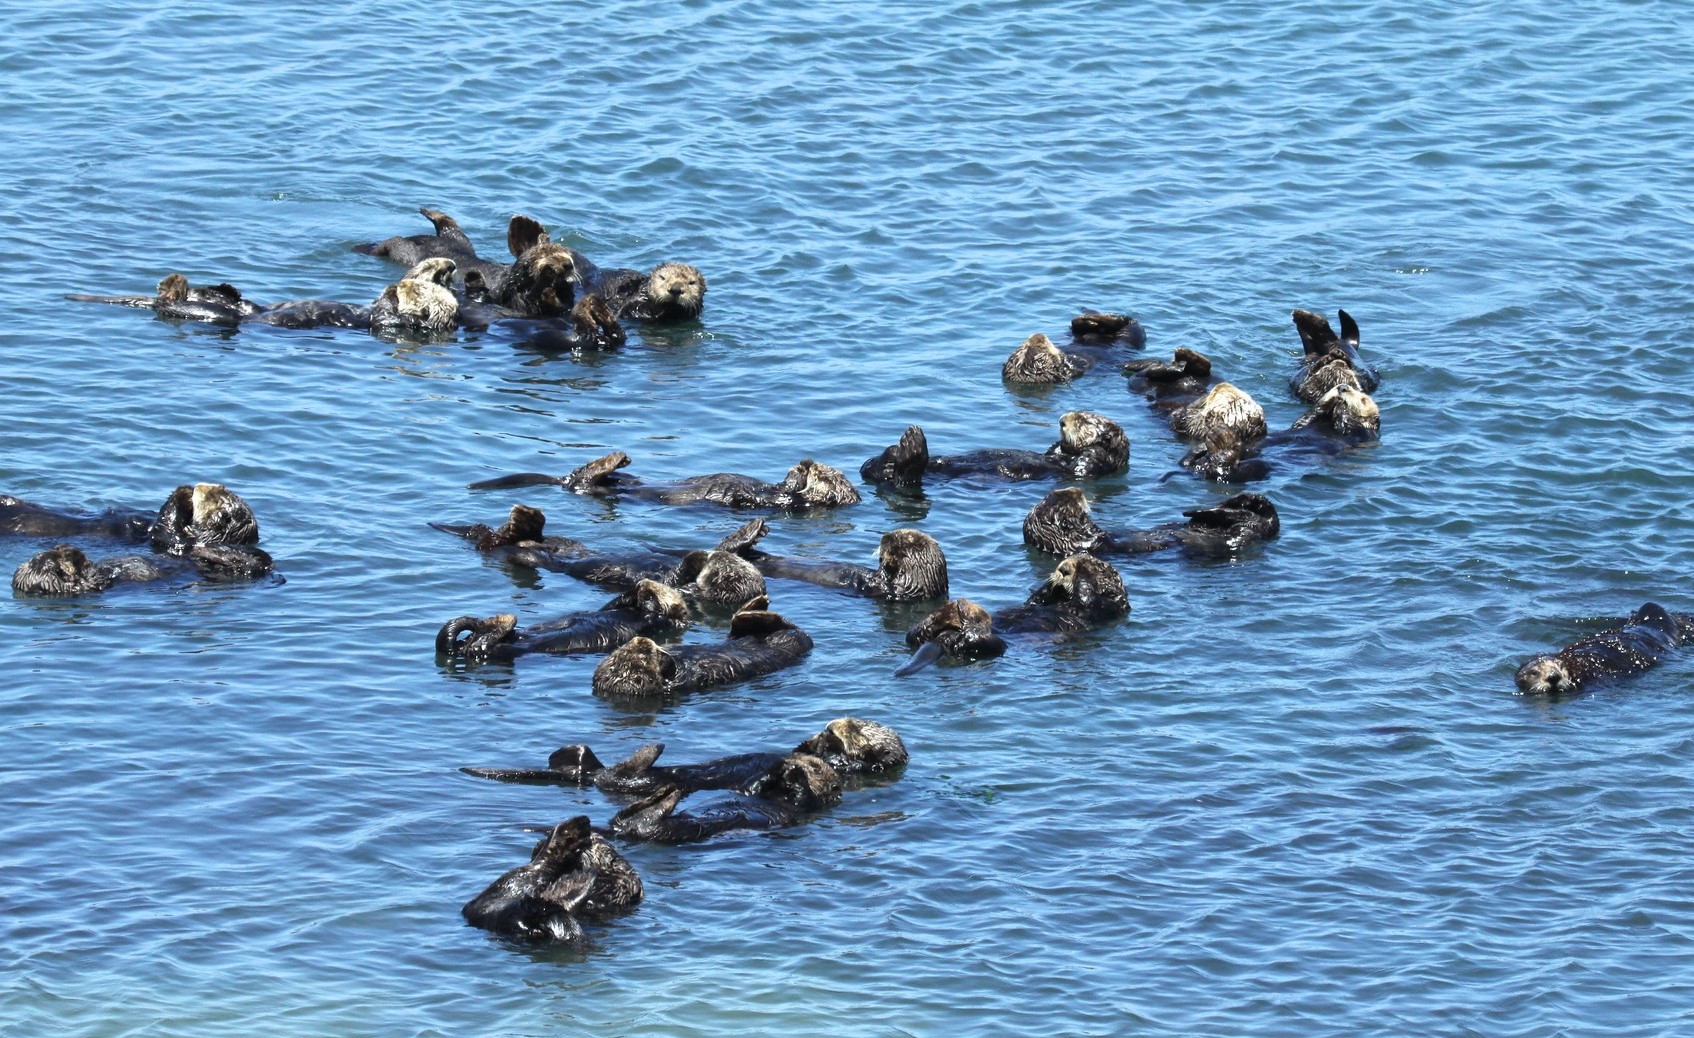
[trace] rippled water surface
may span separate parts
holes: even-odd
[[[1084,1034],[1694,1034],[1694,663],[1675,657],[1634,681],[1551,704],[1513,695],[1513,668],[1651,600],[1692,611],[1693,37],[1673,4],[1034,3],[319,4],[0,5],[5,393],[0,490],[60,508],[154,507],[180,482],[222,481],[252,502],[285,584],[121,589],[100,597],[0,604],[6,823],[0,830],[0,1032],[17,1035]],[[1121,421],[1134,443],[1131,472],[1088,489],[1104,526],[1151,526],[1230,492],[1171,472],[1183,449],[1110,363],[1057,389],[1012,390],[998,373],[1012,347],[1090,307],[1137,313],[1153,356],[1196,347],[1285,426],[1295,418],[1293,306],[1355,315],[1382,380],[1380,446],[1281,470],[1263,487],[1282,511],[1283,537],[1239,561],[1123,560],[1134,613],[1122,626],[1061,645],[1022,640],[1005,659],[891,678],[921,607],[883,607],[805,584],[772,582],[772,604],[818,642],[801,667],[643,714],[589,696],[590,657],[467,669],[434,660],[432,634],[448,616],[512,611],[528,622],[602,603],[603,591],[486,562],[427,522],[497,520],[519,500],[545,509],[551,530],[609,548],[711,545],[745,515],[464,485],[508,470],[562,471],[616,448],[653,479],[732,470],[774,479],[803,456],[850,471],[918,422],[937,453],[1050,444],[1061,412],[1094,409]],[[528,826],[617,809],[596,791],[497,785],[458,772],[464,764],[538,764],[559,744],[588,741],[608,760],[656,740],[675,761],[791,745],[844,713],[895,726],[913,764],[802,828],[681,848],[629,846],[647,901],[573,952],[510,945],[463,924],[458,906],[529,852]],[[397,272],[352,244],[426,229],[418,205],[449,210],[493,257],[516,211],[605,264],[696,263],[711,283],[700,323],[633,330],[628,349],[598,358],[534,352],[495,332],[412,346],[345,331],[222,330],[62,299],[72,292],[148,292],[165,272],[236,283],[255,299],[373,299]],[[1023,548],[1019,523],[1049,486],[960,481],[914,504],[877,496],[834,514],[774,518],[771,550],[869,563],[884,530],[915,524],[945,546],[954,591],[993,608],[1017,603],[1056,561]],[[2,572],[51,542],[0,542]]]

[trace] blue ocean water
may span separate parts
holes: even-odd
[[[222,481],[253,503],[285,584],[120,590],[97,598],[0,603],[5,825],[0,828],[0,1032],[19,1035],[1066,1034],[1694,1035],[1694,702],[1686,657],[1621,685],[1553,704],[1513,694],[1514,667],[1650,600],[1689,611],[1694,217],[1694,33],[1675,4],[898,3],[308,4],[0,4],[0,247],[8,258],[0,491],[63,508],[154,507],[180,482]],[[1019,643],[1005,659],[892,679],[919,608],[883,607],[807,585],[773,581],[773,605],[817,640],[802,667],[643,714],[589,696],[593,659],[526,659],[511,667],[441,667],[430,642],[447,617],[510,611],[527,622],[601,604],[608,595],[565,578],[503,570],[425,524],[499,519],[518,500],[543,507],[551,530],[609,548],[710,545],[745,517],[536,491],[469,493],[464,484],[509,470],[562,471],[616,448],[654,479],[733,470],[774,479],[803,456],[849,471],[918,422],[936,452],[1050,444],[1061,412],[1096,409],[1130,431],[1131,471],[1088,490],[1103,525],[1151,526],[1230,492],[1171,472],[1184,449],[1110,364],[1052,390],[1010,390],[998,368],[1017,343],[1090,307],[1136,313],[1153,356],[1196,347],[1285,426],[1295,418],[1293,307],[1353,313],[1382,378],[1380,446],[1279,471],[1264,487],[1284,519],[1281,539],[1237,561],[1123,560],[1134,612],[1122,626],[1065,644]],[[515,947],[464,925],[458,906],[529,853],[527,826],[616,810],[598,792],[488,784],[459,765],[540,763],[555,746],[582,740],[610,759],[657,740],[676,761],[790,745],[846,713],[893,725],[914,757],[900,781],[860,791],[807,827],[686,848],[627,847],[648,898],[577,952]],[[491,256],[517,211],[604,264],[695,263],[711,282],[699,324],[633,331],[628,349],[595,358],[532,352],[495,333],[406,346],[347,331],[223,330],[63,300],[66,292],[147,293],[165,272],[239,284],[253,298],[373,299],[397,272],[351,245],[425,229],[420,204],[451,211]],[[965,482],[934,488],[920,507],[870,495],[851,510],[773,520],[771,551],[869,562],[884,530],[914,524],[945,546],[954,591],[993,608],[1018,602],[1056,561],[1023,548],[1019,524],[1047,485]],[[0,542],[3,572],[48,543]]]

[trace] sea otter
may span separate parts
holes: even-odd
[[[421,206],[418,212],[431,222],[435,232],[430,235],[396,236],[380,242],[359,244],[352,247],[354,252],[386,258],[403,266],[410,267],[425,259],[440,257],[448,258],[463,264],[467,261],[476,262],[478,258],[475,248],[456,220],[446,213]],[[478,278],[485,276],[478,269]]]
[[[370,331],[375,335],[387,337],[442,336],[454,330],[458,322],[458,301],[451,288],[456,265],[452,259],[430,257],[414,265],[401,280],[388,286],[383,293],[368,309]]]
[[[1027,338],[1004,362],[1001,376],[1005,382],[1025,384],[1053,384],[1071,381],[1091,366],[1090,359],[1079,354],[1062,352],[1044,333],[1037,333]]]
[[[1297,397],[1307,403],[1314,403],[1335,386],[1350,384],[1368,393],[1378,389],[1379,380],[1376,372],[1361,360],[1358,352],[1359,330],[1356,321],[1344,310],[1338,311],[1342,334],[1338,337],[1322,314],[1296,309],[1291,315],[1302,342],[1303,354],[1302,366],[1290,380],[1290,387]]]
[[[1129,389],[1144,394],[1158,409],[1173,409],[1203,396],[1214,382],[1212,361],[1204,355],[1186,348],[1177,348],[1169,363],[1153,359],[1128,361],[1122,367],[1122,372],[1129,380]]]
[[[1070,321],[1070,330],[1074,340],[1079,344],[1094,346],[1126,345],[1138,349],[1145,345],[1146,331],[1135,318],[1128,315],[1085,311]]]
[[[619,450],[582,466],[565,476],[530,473],[519,473],[468,484],[471,490],[498,489],[551,484],[588,496],[627,498],[670,504],[713,503],[733,508],[793,511],[837,507],[860,503],[860,494],[840,471],[806,458],[792,468],[780,483],[769,483],[739,473],[717,473],[662,483],[649,483],[616,471],[630,464],[628,455]]]
[[[193,546],[180,557],[125,555],[93,561],[77,546],[60,544],[25,561],[15,571],[12,580],[14,595],[63,597],[99,593],[123,583],[148,583],[190,574],[215,582],[255,579],[272,572],[273,562],[268,554],[257,548],[222,545]]]
[[[900,528],[884,534],[878,545],[878,566],[874,568],[847,562],[809,560],[768,554],[754,546],[765,531],[760,529],[736,550],[768,577],[795,579],[865,597],[895,602],[926,601],[947,598],[948,582],[946,559],[939,545],[930,535],[916,529]]]
[[[1230,429],[1241,441],[1250,442],[1264,437],[1268,432],[1264,410],[1250,395],[1225,381],[1213,386],[1200,400],[1176,409],[1170,416],[1170,426],[1178,436],[1202,441],[1215,430],[1222,428]]]
[[[149,538],[155,514],[133,509],[110,509],[97,513],[77,513],[56,511],[9,495],[0,495],[0,534],[49,538],[76,536],[91,536],[131,543],[145,543]]]
[[[985,449],[940,457],[929,455],[925,436],[920,426],[910,426],[899,441],[862,465],[859,473],[867,482],[898,489],[919,490],[926,474],[933,478],[984,476],[1013,480],[1024,480],[1055,477],[1084,480],[1123,472],[1129,464],[1130,444],[1122,428],[1111,420],[1093,412],[1073,411],[1060,416],[1060,439],[1043,452],[1009,449]]]
[[[239,290],[226,283],[195,287],[181,273],[171,273],[160,281],[155,296],[108,296],[73,294],[65,297],[72,301],[101,303],[151,309],[159,316],[175,320],[186,320],[233,326],[261,312],[262,307],[244,298]]]
[[[464,616],[448,621],[438,632],[435,643],[437,657],[471,662],[508,661],[529,653],[574,654],[606,652],[638,636],[654,638],[678,635],[686,629],[691,618],[686,600],[676,589],[645,579],[629,591],[612,599],[598,610],[578,612],[518,629],[513,614],[501,614],[486,618]]]
[[[1210,431],[1202,442],[1180,460],[1180,465],[1212,481],[1237,483],[1266,478],[1280,459],[1316,455],[1335,455],[1353,446],[1378,440],[1381,414],[1372,397],[1360,390],[1342,385],[1336,386],[1286,430],[1272,433],[1257,442],[1244,442],[1233,429],[1222,425]]]
[[[645,745],[624,761],[608,767],[602,764],[589,746],[577,744],[555,750],[544,769],[460,768],[468,774],[500,781],[530,784],[593,786],[608,794],[648,796],[666,785],[674,785],[684,794],[707,789],[731,789],[743,792],[789,754],[778,752],[748,753],[718,758],[697,764],[657,765],[665,747],[662,743]],[[872,721],[845,717],[832,720],[822,731],[800,743],[792,752],[814,754],[829,763],[846,783],[893,775],[907,763],[908,755],[900,736],[892,729]]]
[[[825,760],[808,753],[796,752],[782,759],[748,787],[748,791],[731,799],[714,802],[698,812],[676,812],[683,795],[679,788],[668,785],[613,815],[608,827],[612,833],[625,838],[664,843],[696,842],[730,830],[768,830],[788,827],[839,801],[842,789],[841,778]]]
[[[593,672],[592,691],[597,697],[624,700],[646,700],[666,698],[767,674],[797,664],[813,648],[811,637],[768,608],[768,601],[762,597],[745,604],[732,619],[727,639],[719,644],[686,644],[663,648],[647,638],[636,637],[606,656]]]
[[[469,332],[495,331],[513,339],[513,346],[547,352],[597,352],[617,349],[626,344],[627,334],[612,307],[599,294],[589,294],[578,298],[565,317],[526,317],[506,307],[486,302],[468,302],[461,297],[458,311],[460,324]]]
[[[1280,531],[1279,517],[1273,504],[1264,496],[1252,493],[1239,494],[1210,507],[1185,510],[1185,523],[1169,523],[1147,530],[1104,531],[1093,522],[1086,499],[1079,487],[1055,490],[1032,509],[1024,521],[1024,540],[1027,545],[1052,554],[1140,554],[1178,547],[1195,556],[1214,557],[1235,555],[1248,546],[1277,537]]]
[[[149,540],[155,551],[171,555],[184,555],[196,546],[250,546],[259,541],[258,521],[252,510],[240,496],[220,484],[200,483],[177,487],[166,500],[150,530]]]
[[[589,265],[581,278],[586,290],[603,294],[617,317],[655,323],[671,323],[697,319],[703,308],[706,280],[697,268],[683,263],[665,262],[646,273],[629,268],[601,269]]]
[[[910,675],[945,656],[961,659],[984,659],[1002,656],[1007,648],[1001,633],[1038,633],[1068,635],[1090,630],[1121,620],[1131,609],[1120,574],[1108,562],[1082,553],[1063,560],[1043,583],[1034,588],[1024,604],[992,613],[967,599],[954,599],[913,627],[906,636],[907,645],[916,650],[909,662],[894,672],[896,677]]]
[[[1646,603],[1618,626],[1581,639],[1555,653],[1534,657],[1520,666],[1515,676],[1516,687],[1524,694],[1557,696],[1574,694],[1600,680],[1639,674],[1655,666],[1663,655],[1682,644],[1682,629],[1677,619],[1656,603]]]
[[[558,824],[536,845],[529,863],[510,870],[462,907],[462,914],[470,924],[506,937],[539,941],[570,942],[583,939],[580,920],[600,920],[632,910],[643,898],[643,884],[632,866],[600,836],[592,832],[585,815]]]

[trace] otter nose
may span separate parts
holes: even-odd
[[[669,294],[673,297],[679,297],[682,293],[682,287],[674,285],[669,287]]]

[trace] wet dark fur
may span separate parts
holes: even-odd
[[[769,612],[762,598],[749,603],[733,617],[728,637],[717,645],[685,644],[666,649],[645,638],[635,638],[611,653],[597,666],[591,682],[595,696],[624,700],[654,700],[736,682],[780,670],[800,662],[813,646],[810,637],[774,612]]]
[[[928,453],[927,440],[920,426],[909,426],[899,441],[862,465],[859,473],[866,481],[893,488],[911,490],[920,488],[926,475],[932,478],[983,476],[1014,480],[1024,480],[1060,477],[1081,480],[1119,473],[1128,467],[1130,447],[1122,428],[1111,420],[1091,412],[1068,412],[1060,418],[1060,439],[1043,452],[1011,449],[984,449],[951,456],[933,456]]]
[[[1128,388],[1145,396],[1159,409],[1169,410],[1201,398],[1215,382],[1212,363],[1209,358],[1193,350],[1177,348],[1170,362],[1155,360],[1137,360],[1126,362],[1121,369],[1129,379]]]
[[[8,495],[0,495],[0,534],[49,538],[84,536],[96,537],[131,543],[142,543],[148,541],[155,514],[131,509],[110,509],[97,513],[80,513],[57,511]]]
[[[1295,458],[1338,455],[1353,446],[1377,441],[1381,419],[1375,402],[1366,394],[1349,386],[1337,386],[1288,428],[1256,441],[1243,441],[1232,428],[1218,427],[1180,460],[1181,466],[1216,482],[1242,483],[1267,477],[1276,465]]]
[[[1144,329],[1134,317],[1120,314],[1085,311],[1070,321],[1071,336],[1079,344],[1097,346],[1122,345],[1138,349],[1145,345],[1146,334]]]
[[[255,548],[216,545],[193,547],[181,557],[128,555],[92,560],[75,545],[58,545],[23,562],[14,573],[11,584],[16,595],[51,597],[61,597],[100,593],[123,583],[147,583],[185,576],[196,576],[209,581],[231,581],[253,579],[271,573],[273,564],[269,554]]]
[[[1005,382],[1028,384],[1052,384],[1070,381],[1090,368],[1092,361],[1083,355],[1063,352],[1045,334],[1037,333],[1028,338],[1007,358],[1002,368],[1002,377]]]
[[[948,578],[945,556],[938,543],[926,533],[905,527],[884,534],[879,543],[877,568],[872,568],[847,562],[813,561],[768,554],[756,548],[750,539],[739,551],[766,576],[800,580],[866,597],[890,601],[924,601],[947,598]]]
[[[1024,523],[1025,544],[1053,554],[1138,554],[1180,547],[1190,554],[1204,557],[1231,556],[1254,544],[1277,537],[1280,531],[1279,518],[1272,503],[1261,495],[1249,493],[1239,494],[1213,506],[1184,511],[1187,522],[1166,524],[1147,530],[1105,531],[1093,522],[1086,499],[1079,488],[1065,488],[1052,492],[1032,509]]]
[[[643,886],[632,866],[599,836],[591,832],[586,816],[580,816],[556,825],[535,847],[530,862],[506,872],[462,907],[462,914],[470,924],[506,937],[536,941],[571,942],[583,939],[580,921],[604,919],[630,911],[643,899]]]
[[[578,612],[518,629],[511,613],[485,618],[462,616],[446,622],[437,634],[435,645],[438,658],[462,659],[469,662],[508,661],[529,653],[574,654],[607,652],[637,636],[656,638],[676,636],[690,624],[687,604],[676,590],[651,581],[642,581],[633,589],[611,600],[598,610]]]
[[[181,273],[172,273],[160,281],[155,296],[107,296],[76,294],[65,297],[73,301],[101,303],[151,309],[159,316],[175,320],[187,320],[232,326],[260,312],[262,307],[244,298],[239,290],[226,283],[194,287]]]
[[[627,455],[619,450],[587,464],[563,477],[536,473],[519,473],[469,484],[469,490],[497,489],[550,484],[591,496],[643,499],[671,505],[706,503],[746,509],[800,510],[837,507],[859,503],[860,495],[841,472],[806,458],[793,467],[780,483],[769,483],[737,473],[718,473],[663,483],[649,483],[617,471],[631,463]]]
[[[1555,653],[1534,657],[1520,666],[1514,679],[1521,693],[1552,696],[1572,695],[1603,680],[1638,675],[1655,666],[1663,655],[1682,644],[1685,625],[1656,603],[1646,603],[1619,626],[1581,639]]]
[[[255,545],[259,539],[259,526],[251,508],[237,494],[218,484],[201,483],[177,487],[161,508],[150,532],[150,542],[155,550],[166,554],[183,555],[195,546]]]
[[[615,814],[608,826],[615,835],[631,839],[668,843],[695,842],[730,830],[767,830],[788,827],[839,801],[842,787],[840,778],[827,762],[811,754],[796,752],[783,758],[747,787],[747,792],[732,799],[717,801],[696,812],[676,811],[683,794],[677,787],[668,786]]]
[[[1297,309],[1290,313],[1302,343],[1302,366],[1290,380],[1290,389],[1304,402],[1314,403],[1336,384],[1347,384],[1346,371],[1351,370],[1359,389],[1373,394],[1380,384],[1376,371],[1360,359],[1358,325],[1345,310],[1338,311],[1342,330],[1339,337],[1322,314]]]
[[[749,753],[718,758],[697,764],[661,765],[657,763],[665,748],[662,742],[641,747],[627,759],[609,767],[602,764],[590,748],[581,744],[563,747],[551,755],[546,769],[462,768],[466,773],[495,780],[530,784],[591,785],[611,795],[647,796],[670,784],[685,794],[708,789],[727,789],[745,792],[787,753]],[[837,718],[815,735],[800,743],[792,752],[809,753],[825,759],[844,780],[893,775],[907,763],[908,754],[897,732],[880,724],[855,718]]]

